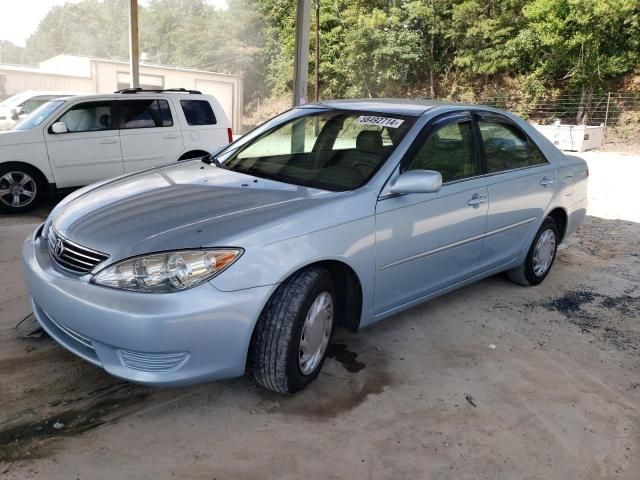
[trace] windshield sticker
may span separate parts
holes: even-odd
[[[375,116],[360,116],[357,120],[357,124],[364,125],[380,126],[381,127],[398,128],[405,120],[395,118]]]

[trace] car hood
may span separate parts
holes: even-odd
[[[236,238],[239,232],[254,228],[261,222],[273,220],[289,211],[297,209],[316,198],[331,195],[330,192],[263,179],[207,165],[196,160],[127,176],[89,189],[55,212],[51,224],[59,234],[81,245],[108,253],[115,259],[156,251],[207,246],[235,246],[223,242]]]
[[[0,147],[3,146],[17,145],[22,144],[31,143],[39,141],[43,141],[42,135],[36,127],[35,129],[29,130],[20,131],[16,130],[9,130],[0,132]]]

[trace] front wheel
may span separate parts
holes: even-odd
[[[36,207],[44,195],[44,184],[38,172],[26,166],[0,165],[0,210],[9,213],[19,213],[28,211]]]
[[[333,332],[336,304],[336,296],[334,283],[329,271],[319,267],[311,267],[298,272],[279,287],[268,302],[259,319],[251,342],[250,353],[250,370],[257,382],[268,389],[285,394],[290,394],[302,390],[317,377],[323,365]]]
[[[509,278],[516,283],[527,286],[532,286],[540,284],[546,277],[550,270],[554,262],[556,255],[559,236],[556,222],[553,218],[549,217],[545,219],[533,240],[524,263],[508,272]]]

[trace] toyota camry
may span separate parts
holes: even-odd
[[[583,159],[563,154],[531,125],[510,113],[486,107],[425,101],[379,100],[342,100],[302,106],[281,114],[213,155],[135,173],[85,187],[66,197],[24,243],[23,256],[34,315],[43,328],[63,347],[119,378],[150,385],[180,385],[250,374],[264,387],[283,393],[298,392],[315,379],[321,369],[336,326],[355,331],[442,294],[503,271],[518,284],[533,286],[543,281],[553,265],[558,245],[574,232],[585,216],[588,169]]]

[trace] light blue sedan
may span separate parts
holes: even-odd
[[[586,213],[588,168],[582,159],[564,155],[526,122],[506,112],[485,107],[424,101],[358,100],[326,102],[293,109],[269,121],[215,155],[132,174],[81,189],[63,200],[23,246],[23,254],[34,315],[45,330],[64,347],[115,376],[149,385],[179,385],[243,375],[248,370],[262,386],[285,394],[302,390],[320,373],[336,325],[354,331],[486,276],[506,271],[511,279],[526,286],[542,283],[554,261],[558,244],[578,228]]]

